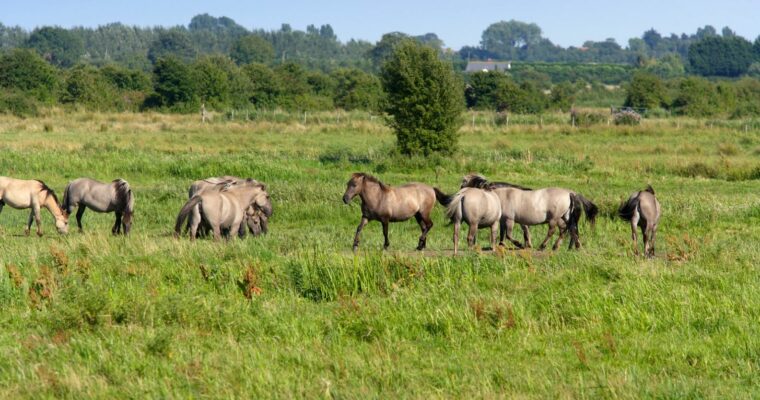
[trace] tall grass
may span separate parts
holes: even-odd
[[[222,119],[203,124],[196,117],[152,114],[71,114],[49,109],[37,119],[0,118],[0,171],[9,176],[41,179],[59,192],[73,177],[126,178],[136,194],[136,216],[130,238],[111,237],[112,214],[84,213],[84,234],[56,235],[51,216],[43,210],[43,238],[21,236],[29,213],[5,207],[0,218],[0,398],[71,397],[278,397],[611,397],[758,397],[757,384],[760,246],[760,197],[757,173],[760,142],[757,128],[685,119],[644,119],[641,126],[570,127],[564,114],[554,120],[510,119],[510,124],[464,124],[458,154],[448,158],[406,158],[392,155],[393,134],[376,119],[361,117],[299,120],[297,115],[276,118]],[[496,251],[470,249],[452,258],[452,230],[436,205],[426,252],[414,252],[420,230],[413,221],[390,225],[391,250],[383,252],[380,226],[372,222],[364,231],[359,253],[349,251],[360,214],[359,204],[343,205],[340,199],[351,171],[369,171],[391,185],[420,180],[453,193],[464,173],[478,171],[492,178],[534,187],[557,186],[573,188],[600,205],[603,216],[614,217],[617,205],[633,191],[652,183],[663,206],[655,261],[634,258],[627,224],[607,217],[579,228],[584,247],[580,252]],[[254,177],[268,183],[275,210],[268,236],[219,243],[172,238],[170,232],[191,180],[223,173]],[[546,235],[546,227],[532,227],[534,242]],[[475,114],[484,121],[495,115]]]

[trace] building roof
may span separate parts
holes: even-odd
[[[465,72],[497,71],[505,71],[511,69],[511,62],[507,61],[469,61],[465,69]]]

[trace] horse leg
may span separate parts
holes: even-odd
[[[549,227],[546,238],[544,240],[541,244],[539,248],[539,250],[543,250],[545,249],[547,244],[553,235],[556,229],[557,225],[557,223],[553,221],[549,221]]]
[[[29,236],[31,227],[34,220],[34,211],[32,210],[30,210],[30,212],[28,220],[27,225],[24,232],[26,236]]]
[[[235,233],[237,233],[240,239],[244,239],[245,235],[245,227],[242,223],[242,220],[241,222],[233,223],[230,229],[229,234],[230,239],[232,238]],[[242,227],[242,235],[240,234],[241,230]]]
[[[358,248],[360,240],[360,236],[362,229],[366,226],[369,221],[366,217],[362,216],[362,217],[356,231],[354,240],[353,245],[353,250],[354,252],[358,250]]]
[[[490,236],[491,242],[491,247],[494,252],[496,249],[497,242],[496,241],[499,228],[500,224],[498,220],[492,224],[491,229],[491,238]]]
[[[631,229],[632,235],[631,235],[633,243],[633,248],[634,254],[638,256],[639,254],[637,234],[637,228],[639,220],[639,216],[638,213],[634,213],[631,220],[630,221],[631,225]]]
[[[564,238],[565,234],[566,234],[569,228],[565,222],[561,220],[560,220],[558,224],[559,228],[559,234],[558,238],[552,248],[553,252],[554,251],[558,250],[559,247]],[[572,241],[571,244],[572,246]]]
[[[644,246],[644,256],[648,256],[648,247],[649,237],[648,232],[646,228],[646,225],[642,226],[641,225],[642,239]]]
[[[653,251],[653,240],[654,230],[652,225],[648,223],[646,227],[646,230],[647,234],[645,237],[645,253],[648,258],[652,258],[654,254]]]
[[[654,258],[655,256],[655,243],[657,226],[655,223],[652,228],[650,238],[651,243],[650,250],[651,254],[650,257]]]
[[[456,256],[457,254],[459,237],[461,225],[461,221],[456,221],[454,224],[454,234],[453,238],[454,248],[454,255]]]
[[[37,226],[37,235],[41,237],[43,234],[41,226],[41,221],[40,208],[39,204],[33,204],[32,209],[32,215],[34,216],[35,222]]]
[[[390,244],[389,242],[388,235],[388,229],[389,221],[387,220],[381,220],[384,238],[384,243],[383,250],[387,250]]]
[[[115,223],[113,227],[112,228],[112,234],[117,236],[120,232],[121,228],[122,217],[122,213],[117,211],[116,213],[115,211]]]
[[[520,242],[513,238],[512,233],[513,233],[514,225],[515,221],[511,219],[506,219],[506,233],[506,238],[512,243],[519,249],[523,248],[522,244]],[[502,237],[502,243],[501,243],[503,246],[503,239]]]
[[[468,244],[471,248],[472,247],[476,245],[477,241],[478,223],[474,223],[469,225],[468,236],[467,238]]]
[[[214,241],[220,241],[222,237],[222,234],[220,225],[211,223],[213,224],[212,225],[213,237]]]
[[[76,218],[78,228],[80,233],[84,232],[83,231],[81,220],[84,213],[86,209],[86,205],[85,207],[84,204],[80,204],[77,209]]]
[[[532,242],[531,240],[530,233],[528,225],[520,225],[523,232],[524,244],[524,248],[532,248]]]
[[[428,233],[433,225],[432,220],[430,220],[429,215],[427,218],[422,215],[423,214],[418,212],[415,217],[422,231],[422,233],[419,239],[417,250],[423,250],[426,246],[426,238]]]

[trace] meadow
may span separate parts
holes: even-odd
[[[203,125],[195,115],[72,113],[53,109],[33,120],[0,116],[0,175],[43,180],[60,194],[68,181],[84,175],[104,181],[120,177],[129,181],[137,199],[133,231],[128,238],[110,236],[113,214],[85,213],[83,234],[76,231],[73,217],[69,235],[57,235],[49,212],[43,211],[43,238],[22,236],[28,212],[4,208],[0,221],[0,398],[503,398],[750,398],[760,396],[760,131],[757,121],[711,121],[688,119],[646,119],[641,126],[572,128],[566,115],[519,119],[498,126],[492,114],[467,115],[456,155],[423,159],[393,155],[394,136],[377,117],[346,113],[249,115],[231,120],[221,115]],[[468,171],[532,187],[557,186],[575,189],[602,208],[596,227],[581,223],[582,250],[553,252],[469,249],[452,258],[452,229],[436,204],[427,250],[415,253],[419,229],[414,221],[390,224],[390,250],[383,252],[381,226],[373,221],[364,230],[359,253],[350,250],[360,213],[358,199],[346,207],[340,200],[351,172],[368,171],[390,185],[419,180],[453,193]],[[275,210],[266,236],[226,242],[176,240],[170,234],[191,180],[225,174],[252,177],[267,183]],[[655,260],[634,257],[627,223],[613,218],[620,201],[650,183],[663,207]],[[535,243],[545,236],[546,226],[531,229]],[[480,231],[479,245],[487,246],[486,231]]]

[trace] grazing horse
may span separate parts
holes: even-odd
[[[68,232],[68,214],[61,209],[54,191],[47,186],[44,182],[37,180],[22,180],[0,176],[0,213],[6,204],[15,209],[22,209],[31,208],[27,226],[24,234],[29,235],[33,220],[36,222],[38,236],[42,236],[40,207],[46,207],[55,219],[55,224],[58,232],[64,234]]]
[[[393,222],[399,222],[407,220],[414,216],[421,229],[417,250],[423,250],[426,245],[426,237],[433,225],[430,213],[436,201],[436,197],[433,187],[420,183],[410,183],[399,186],[390,186],[381,182],[376,178],[365,173],[354,173],[348,181],[346,190],[343,196],[343,202],[348,205],[357,194],[361,199],[361,206],[362,216],[354,237],[353,250],[357,250],[359,245],[361,232],[368,222],[372,220],[380,221],[382,225],[384,238],[384,249],[388,248],[390,244],[388,237],[388,223]]]
[[[70,214],[75,206],[77,208],[76,219],[78,228],[82,233],[82,217],[87,208],[100,213],[115,212],[115,222],[112,228],[112,235],[122,234],[122,226],[124,236],[130,233],[134,211],[134,196],[127,181],[120,178],[107,183],[88,178],[79,178],[70,182],[65,188],[62,207]]]
[[[618,215],[623,219],[630,222],[631,226],[633,244],[635,253],[639,255],[636,227],[639,226],[642,232],[644,243],[645,255],[650,258],[655,256],[655,246],[656,232],[661,214],[661,209],[658,201],[655,196],[655,191],[649,184],[645,190],[633,193],[628,200],[622,203],[618,211]]]
[[[233,176],[222,176],[218,177],[212,177],[201,180],[194,181],[191,185],[188,191],[188,200],[195,195],[207,190],[219,190],[225,186],[221,184],[236,182],[241,183],[247,181],[245,179]],[[252,206],[246,211],[245,224],[242,224],[238,234],[242,238],[245,234],[245,225],[247,225],[250,232],[255,236],[268,233],[268,217],[263,213]],[[202,225],[198,231],[198,235],[206,235],[210,231],[210,227],[206,225]],[[186,230],[188,230],[193,222],[193,214],[191,214],[187,222]]]
[[[223,230],[227,230],[231,233],[238,232],[249,207],[254,206],[267,216],[272,216],[272,206],[265,185],[250,179],[242,182],[235,182],[221,183],[224,187],[218,191],[208,190],[195,195],[183,206],[177,218],[175,229],[175,238],[180,235],[181,228],[186,218],[193,213],[193,222],[190,228],[190,238],[195,240],[198,227],[202,221],[211,226],[215,240],[220,240]]]
[[[461,189],[453,195],[447,196],[438,189],[434,189],[437,197],[442,204],[446,205],[446,215],[454,225],[454,255],[457,255],[461,221],[465,222],[469,225],[468,244],[471,247],[475,245],[477,240],[477,232],[479,228],[491,227],[490,241],[492,250],[496,248],[496,238],[502,211],[500,199],[493,191],[470,187]]]
[[[558,249],[566,232],[570,231],[571,237],[570,248],[574,246],[580,249],[581,245],[579,238],[578,225],[582,211],[593,226],[598,210],[597,206],[581,195],[571,190],[560,188],[548,188],[532,190],[515,185],[503,183],[490,183],[482,176],[475,174],[471,174],[464,177],[462,187],[477,187],[490,189],[500,197],[502,210],[500,243],[503,243],[505,237],[519,248],[532,248],[528,226],[549,223],[549,229],[546,237],[540,246],[540,250],[544,249],[558,226],[560,230],[559,236],[553,247],[554,250]],[[512,237],[512,231],[515,223],[522,225],[526,243],[522,244]]]

